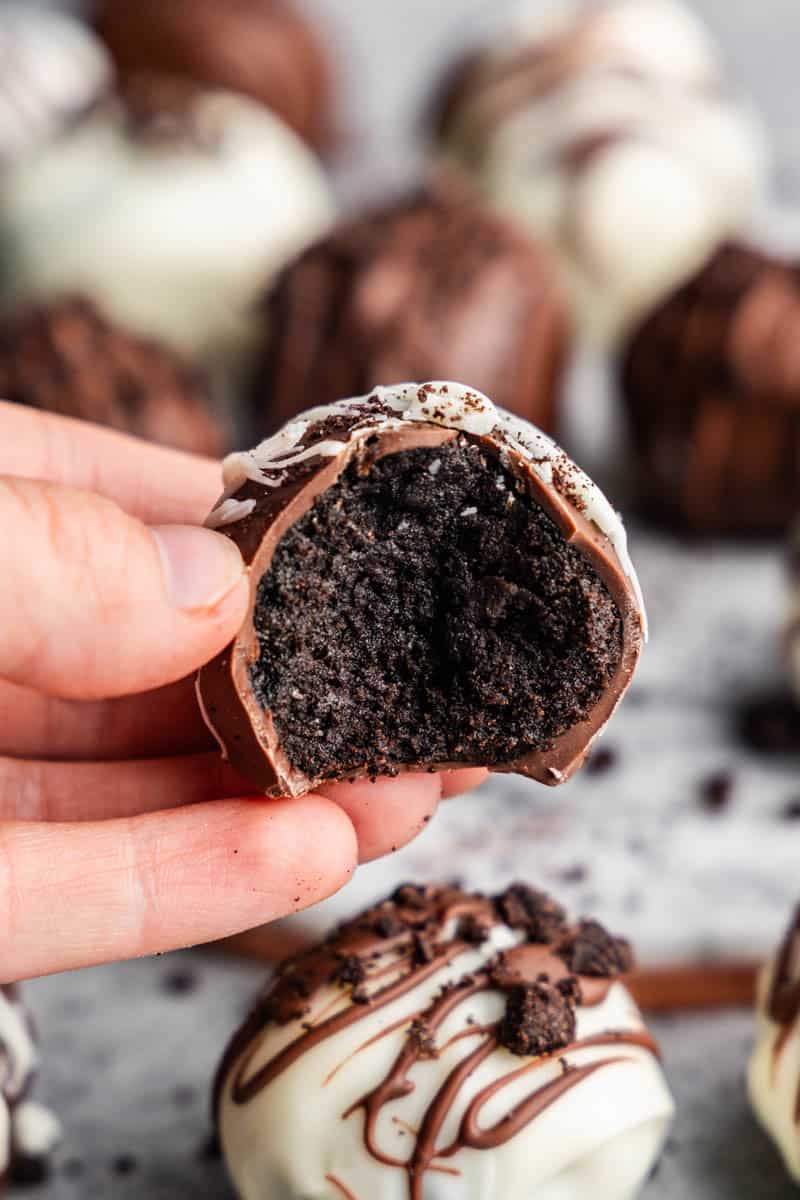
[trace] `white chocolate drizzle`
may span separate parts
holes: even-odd
[[[383,433],[403,428],[409,421],[434,425],[492,439],[501,450],[501,461],[508,465],[510,453],[520,456],[544,485],[560,494],[608,539],[633,589],[645,634],[647,630],[644,602],[639,582],[629,554],[625,529],[619,515],[599,488],[543,430],[499,408],[481,392],[453,381],[435,381],[422,384],[410,383],[376,388],[369,394],[310,409],[252,450],[228,455],[223,464],[224,495],[208,520],[210,528],[221,528],[250,515],[256,503],[234,500],[236,494],[248,481],[274,490],[286,481],[288,468],[314,457],[335,457],[354,441],[363,441],[377,431]],[[337,417],[351,419],[339,438],[332,437],[306,446],[302,443],[311,429]]]
[[[11,1163],[12,1146],[17,1152],[37,1158],[45,1156],[60,1141],[61,1127],[56,1118],[44,1107],[27,1098],[27,1091],[38,1068],[39,1056],[30,1025],[21,1004],[13,993],[0,987],[0,1110],[5,1109],[6,1120],[0,1119],[0,1130],[6,1125],[9,1135],[7,1139],[0,1139],[0,1178]]]

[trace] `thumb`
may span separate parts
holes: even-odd
[[[233,637],[244,619],[249,599],[245,568],[236,545],[222,535],[194,526],[147,527],[101,496],[46,483],[0,476],[0,650],[0,677],[61,697],[76,699],[104,698],[152,689],[186,676],[214,655]]]

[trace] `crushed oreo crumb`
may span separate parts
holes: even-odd
[[[558,948],[557,953],[576,976],[610,978],[630,971],[634,964],[632,949],[626,940],[612,936],[597,921],[583,919],[573,934]]]
[[[701,801],[704,808],[709,812],[720,812],[728,807],[732,799],[734,788],[734,778],[729,772],[721,771],[710,776],[702,782],[700,789]]]
[[[525,930],[529,942],[544,944],[554,940],[566,929],[566,911],[551,897],[524,884],[516,883],[495,898],[494,903],[498,914],[511,928]]]
[[[544,981],[512,988],[507,997],[506,1009],[498,1030],[498,1042],[516,1056],[537,1056],[551,1053],[567,1046],[574,1040],[576,1027],[575,1000],[558,987]]]

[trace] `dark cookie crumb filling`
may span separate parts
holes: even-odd
[[[259,588],[254,620],[261,653],[250,674],[258,702],[272,713],[282,748],[292,766],[313,779],[336,778],[365,767],[372,776],[395,773],[401,765],[472,761],[496,766],[550,747],[556,738],[586,717],[618,668],[622,652],[622,623],[617,607],[593,568],[565,539],[524,487],[475,441],[463,436],[440,447],[399,452],[371,464],[358,460],[285,535]]]

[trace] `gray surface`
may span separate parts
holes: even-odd
[[[599,911],[617,927],[633,934],[648,957],[765,950],[774,941],[793,895],[800,830],[782,824],[777,815],[784,802],[800,793],[795,763],[766,766],[743,753],[732,736],[733,696],[780,678],[774,637],[782,606],[780,548],[686,550],[634,530],[634,548],[650,603],[654,635],[634,692],[607,737],[621,755],[619,769],[603,777],[581,777],[556,796],[514,780],[500,783],[444,812],[412,851],[361,873],[355,885],[324,914],[305,919],[311,927],[379,892],[397,876],[462,871],[475,884],[525,873],[554,887],[572,906]],[[206,1085],[223,1042],[257,983],[261,972],[201,953],[113,967],[40,981],[29,988],[45,1035],[46,1065],[41,1089],[66,1119],[67,1137],[52,1183],[33,1192],[42,1200],[222,1198],[229,1195],[221,1165],[197,1158],[206,1130]],[[675,1132],[659,1172],[646,1191],[647,1200],[783,1200],[795,1196],[776,1157],[748,1114],[742,1082],[752,1018],[746,1013],[656,1023],[680,1109]],[[327,19],[349,67],[349,108],[360,137],[342,179],[342,193],[350,199],[402,184],[418,160],[410,128],[437,65],[465,33],[481,2],[458,0],[306,0]],[[796,61],[800,16],[796,0],[698,0],[696,7],[708,18],[773,129],[778,195],[785,204],[800,198],[800,142]],[[714,818],[701,811],[696,790],[708,771],[733,767],[737,784],[731,811]],[[163,991],[163,977],[189,961],[198,972],[199,988],[183,997]],[[585,461],[598,458],[598,433],[582,409],[574,442]],[[139,1167],[127,1177],[116,1175],[111,1166],[119,1155],[134,1155]],[[595,371],[582,403],[602,412]],[[79,1177],[64,1174],[70,1159],[84,1164]],[[587,871],[581,879],[568,879],[575,865]]]
[[[91,1200],[95,1197],[146,1200],[221,1200],[232,1196],[221,1163],[202,1159],[198,1153],[205,1137],[208,1085],[221,1046],[258,985],[264,972],[200,952],[76,973],[34,984],[29,989],[45,1034],[47,1065],[41,1092],[63,1113],[68,1131],[50,1185],[31,1193],[42,1200]],[[678,1119],[661,1164],[642,1200],[791,1200],[795,1195],[769,1143],[751,1120],[744,1097],[743,1072],[750,1041],[751,1013],[732,1013],[710,1019],[659,1020],[654,1024],[678,1103]],[[177,968],[195,971],[198,985],[194,992],[175,996],[163,990],[163,981]],[[137,1168],[123,1178],[112,1167],[119,1155],[134,1155]],[[70,1178],[76,1160],[82,1173]]]

